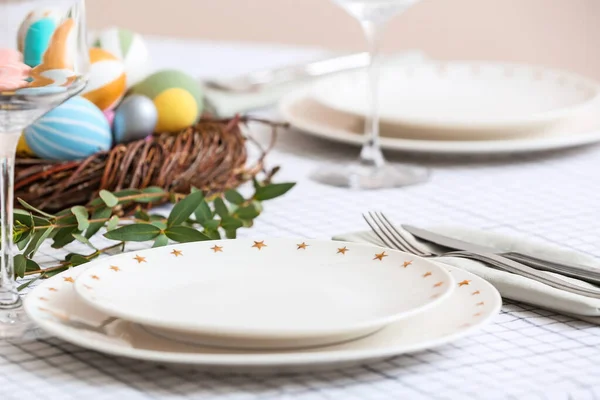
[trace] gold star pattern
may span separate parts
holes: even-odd
[[[110,266],[110,269],[114,271],[115,272],[119,272],[120,270],[120,268],[116,266]]]
[[[477,317],[481,316],[481,313],[476,313],[472,316]]]
[[[82,285],[87,289],[90,290],[94,289],[92,287],[86,284]]]
[[[423,278],[425,278],[430,276],[433,274],[430,272],[425,272],[427,273],[423,274]]]
[[[410,261],[404,261],[403,266],[405,268],[412,264],[413,261],[412,260]]]
[[[474,295],[479,295],[480,293],[480,291],[478,290],[476,291],[475,291],[471,294]]]
[[[337,249],[337,253],[335,254],[340,254],[345,255],[347,251],[348,251],[350,250],[346,247],[342,247],[344,248],[339,248]]]
[[[433,285],[435,287],[440,287],[442,286],[444,282],[440,281]]]
[[[63,279],[65,282],[74,283],[74,279],[71,277],[64,277]]]
[[[139,263],[147,262],[145,257],[142,257],[138,255],[137,255],[133,258]]]
[[[174,255],[176,257],[182,256],[182,251],[174,249],[170,254]]]
[[[385,257],[389,256],[385,254],[385,250],[384,252],[377,254],[375,254],[375,256],[373,260],[377,260],[382,261],[384,257]]]
[[[469,280],[464,280],[458,283],[459,288],[460,287],[467,285],[469,285],[471,281]]]
[[[480,302],[475,305],[477,306],[483,306],[484,304],[484,302]]]
[[[214,251],[214,253],[221,252],[222,252],[223,247],[221,246],[214,245],[214,246],[210,248],[210,249]]]
[[[264,242],[264,239],[263,241],[254,241],[253,248],[258,248],[256,249],[260,250],[264,247],[268,247],[267,246]]]
[[[49,287],[48,290],[53,292],[57,292],[58,291],[57,289],[53,287]]]
[[[309,245],[304,242],[300,243],[302,244],[297,244],[297,250],[303,249],[301,250],[306,250],[306,249]]]
[[[438,294],[435,294],[430,297],[432,299],[438,298],[440,296],[439,292]]]
[[[96,275],[92,275],[91,278],[95,280],[100,280],[100,277]]]
[[[44,297],[39,297],[39,300],[44,301],[48,301],[48,299]]]

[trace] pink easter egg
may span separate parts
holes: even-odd
[[[29,83],[26,80],[29,76],[31,68],[21,62],[22,56],[20,52],[10,49],[0,49],[0,91],[12,91],[24,87]]]
[[[115,113],[112,109],[108,109],[108,110],[103,111],[103,113],[108,121],[110,126],[112,127],[115,115]]]
[[[21,53],[18,51],[13,49],[5,48],[0,48],[0,66],[6,64],[14,63],[15,62],[21,62],[23,58]]]

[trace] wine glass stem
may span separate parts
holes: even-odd
[[[20,302],[14,277],[13,248],[13,209],[14,169],[16,148],[20,134],[18,133],[0,133],[3,138],[0,151],[0,223],[1,227],[0,236],[1,253],[0,264],[0,309],[12,308],[18,306]]]
[[[384,22],[379,23],[370,21],[365,21],[361,23],[368,45],[370,61],[367,71],[367,90],[368,114],[365,120],[365,142],[361,150],[360,159],[361,164],[378,168],[382,167],[385,163],[385,159],[381,151],[379,140],[379,106],[378,102],[379,82],[379,47],[381,39],[381,33],[384,27]]]

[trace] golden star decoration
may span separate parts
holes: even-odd
[[[458,283],[459,288],[460,287],[467,285],[469,285],[471,281],[469,280],[464,280]]]
[[[214,251],[214,253],[221,252],[222,252],[223,247],[221,246],[214,245],[214,246],[210,248],[210,249]]]
[[[254,244],[251,246],[254,248],[258,248],[256,249],[260,250],[264,247],[268,247],[267,246],[264,242],[265,241],[254,241]]]
[[[174,255],[176,257],[182,256],[182,252],[183,251],[174,249],[170,254]]]
[[[430,272],[425,272],[427,273],[423,274],[424,279],[425,278],[430,276],[433,274]]]
[[[477,317],[481,316],[481,313],[476,313],[472,316]]]
[[[304,249],[302,250],[306,250],[306,249],[309,245],[304,242],[300,243],[302,244],[297,244],[297,250]]]
[[[436,282],[438,283],[434,284],[434,287],[438,287],[442,286],[444,282]]]
[[[384,252],[377,254],[375,254],[375,256],[373,260],[377,260],[382,261],[384,257],[385,257],[389,256],[385,254],[385,250]]]
[[[48,301],[48,299],[44,297],[39,297],[39,300],[44,301]]]
[[[119,272],[120,270],[121,269],[117,266],[110,266],[110,269],[114,271],[115,272]]]
[[[475,305],[477,306],[482,306],[486,303],[482,302],[480,302]]]
[[[95,280],[100,280],[100,277],[96,275],[92,275],[91,278]]]
[[[71,277],[64,277],[63,279],[65,282],[74,283],[74,279]]]
[[[350,250],[346,247],[342,247],[344,248],[338,248],[337,250],[337,254],[341,254],[345,255],[346,252]]]
[[[48,290],[54,292],[59,291],[57,289],[53,287],[49,287]]]
[[[480,291],[478,290],[476,291],[475,291],[471,294],[474,295],[479,295],[480,293]]]
[[[405,268],[412,264],[413,261],[412,260],[410,261],[406,261],[403,263],[403,267]]]
[[[138,255],[137,254],[134,258],[138,263],[147,262],[145,257],[142,257]]]

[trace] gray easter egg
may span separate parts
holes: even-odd
[[[158,113],[152,100],[145,96],[133,94],[124,99],[115,112],[113,127],[113,134],[116,143],[124,143],[144,138],[154,132],[158,118]]]

